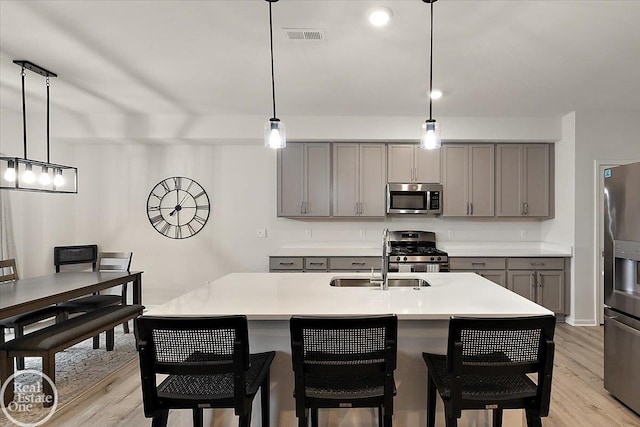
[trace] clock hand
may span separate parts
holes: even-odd
[[[183,198],[177,205],[176,208],[173,209],[173,211],[169,213],[169,216],[173,216],[178,210],[177,208],[180,207],[180,209],[183,202],[184,202],[189,195],[189,193],[187,193]],[[177,192],[176,193],[177,195]]]

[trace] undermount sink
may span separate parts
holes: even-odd
[[[379,287],[379,285],[373,284],[371,283],[369,278],[339,277],[335,277],[330,282],[331,287]],[[388,287],[412,287],[417,288],[431,286],[426,280],[418,278],[394,278],[392,279],[388,279]]]

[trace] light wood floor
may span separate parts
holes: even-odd
[[[551,411],[549,417],[543,419],[543,426],[548,427],[593,427],[640,426],[640,417],[607,393],[603,387],[603,327],[572,327],[562,323],[557,326],[555,339],[556,343],[555,368],[553,377]],[[69,427],[82,426],[112,426],[135,427],[150,426],[150,420],[144,418],[137,361],[116,372],[116,375],[98,386],[82,400],[78,400],[61,409],[48,425]],[[183,411],[174,411],[169,417],[169,424],[179,426],[191,426],[190,414]]]

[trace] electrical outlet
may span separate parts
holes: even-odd
[[[257,237],[260,238],[266,238],[267,234],[267,230],[263,228],[261,229],[257,229]]]
[[[305,235],[307,238],[311,238],[312,236],[312,230],[310,229],[306,229],[305,231]]]
[[[525,240],[527,237],[527,230],[523,230],[525,229],[521,230],[520,235],[522,240]]]
[[[361,238],[365,238],[366,236],[366,229],[360,229],[359,232],[359,237]]]

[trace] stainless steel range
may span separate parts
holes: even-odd
[[[388,257],[388,271],[393,272],[449,272],[449,262],[447,253],[436,248],[436,237],[434,232],[418,231],[390,231],[389,238],[390,251]]]

